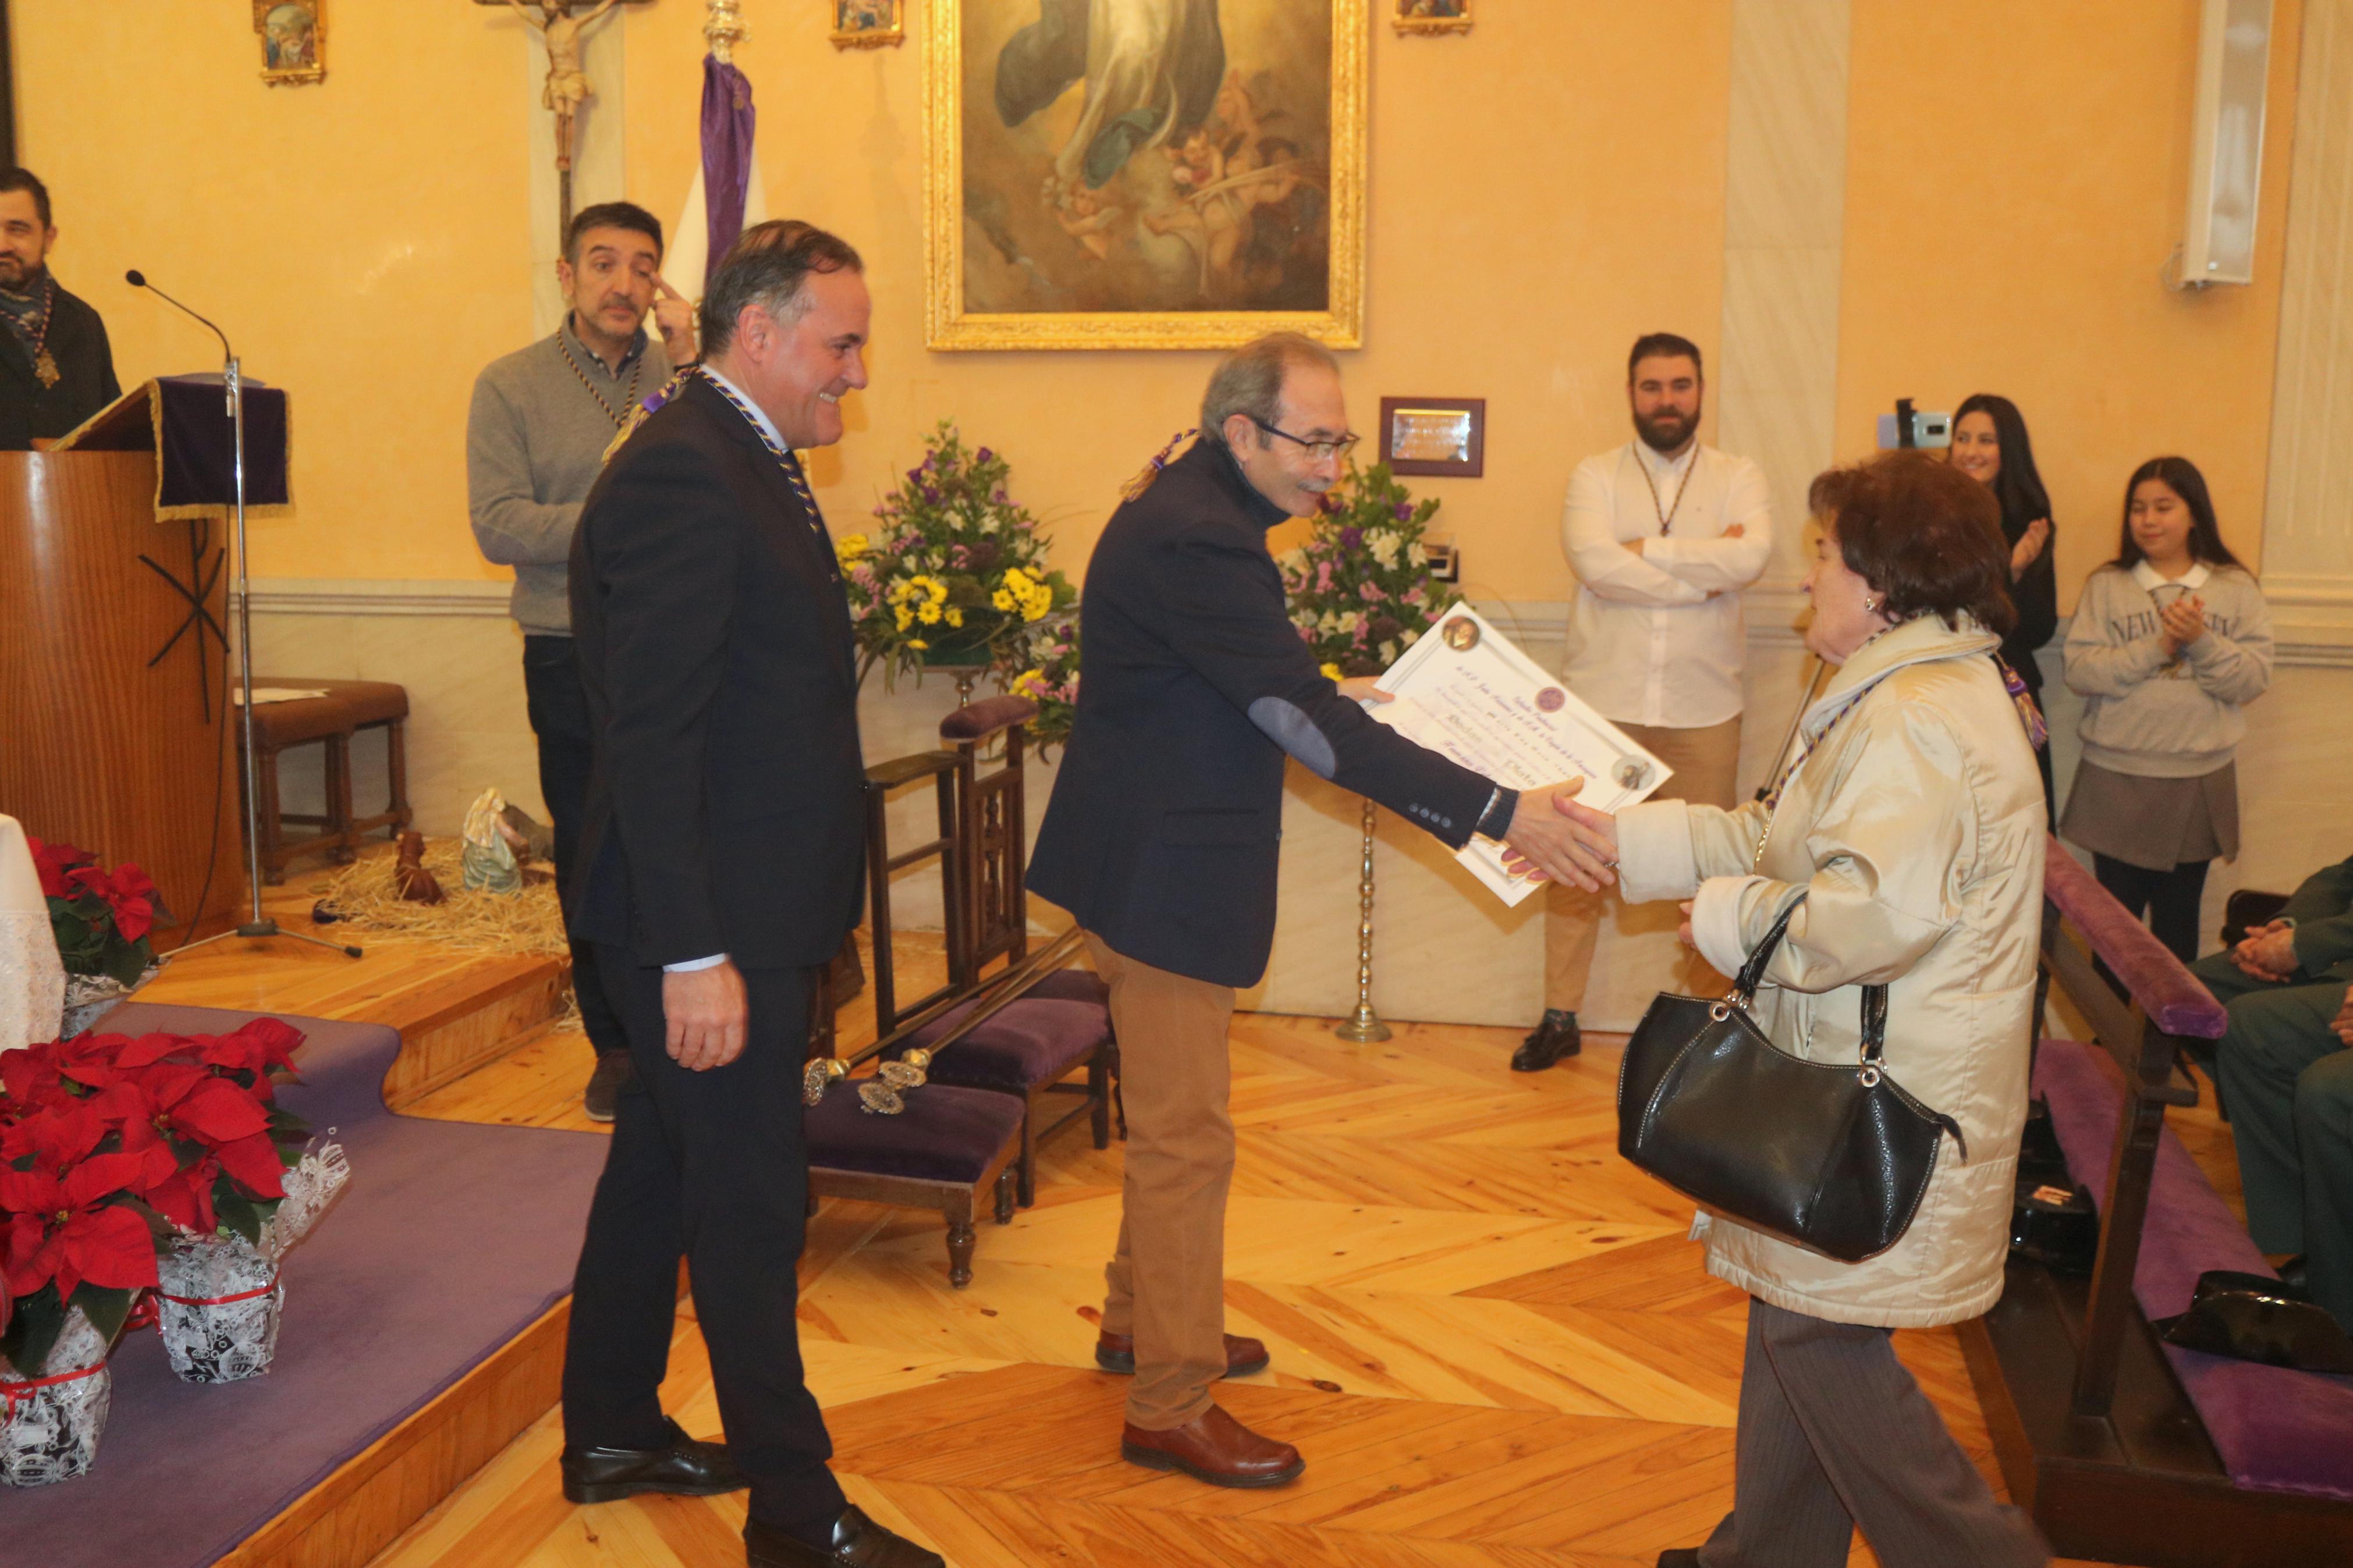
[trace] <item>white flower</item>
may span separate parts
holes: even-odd
[[[1407,557],[1409,564],[1415,569],[1420,569],[1426,567],[1430,562],[1427,552],[1422,543],[1417,542],[1409,547]]]
[[[1400,650],[1398,642],[1394,638],[1382,643],[1377,650],[1379,658],[1385,665],[1394,663],[1398,657]]]
[[[1366,545],[1384,570],[1395,568],[1402,542],[1398,533],[1393,529],[1380,528],[1371,531],[1366,537]]]
[[[1308,568],[1304,549],[1293,548],[1276,557],[1276,563],[1281,570],[1287,574],[1303,575]]]
[[[1400,640],[1405,647],[1410,647],[1418,641],[1421,634],[1418,629],[1407,628],[1401,632]]]
[[[1322,633],[1328,635],[1343,629],[1340,619],[1335,612],[1326,610],[1316,623],[1317,629]]]
[[[1334,629],[1342,633],[1353,633],[1363,617],[1358,611],[1349,610],[1340,615]]]

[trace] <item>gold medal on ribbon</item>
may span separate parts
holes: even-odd
[[[54,387],[61,380],[61,374],[52,355],[43,347],[37,355],[35,362],[35,374],[45,388]]]

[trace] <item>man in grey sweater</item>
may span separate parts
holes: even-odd
[[[575,850],[592,758],[590,715],[574,659],[569,612],[568,560],[582,506],[610,446],[638,403],[657,391],[694,354],[691,308],[660,279],[661,226],[649,213],[626,202],[583,209],[571,224],[556,278],[570,309],[556,333],[491,363],[476,382],[468,424],[469,511],[484,556],[516,572],[511,610],[522,630],[529,717],[538,742],[541,788],[554,830],[556,873],[565,879]],[[613,1120],[615,1095],[629,1071],[627,1041],[597,978],[593,946],[573,943],[574,986],[597,1063],[585,1095],[586,1114],[601,1122]],[[650,311],[661,341],[644,330]]]

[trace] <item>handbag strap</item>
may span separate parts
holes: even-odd
[[[1761,985],[1765,970],[1784,939],[1789,921],[1807,896],[1803,891],[1785,909],[1742,966],[1736,980],[1733,998],[1746,1010],[1753,1006],[1755,994]],[[1861,1002],[1862,1016],[1861,1066],[1868,1069],[1879,1067],[1883,1057],[1888,1010],[1888,986],[1879,984],[1863,986]]]

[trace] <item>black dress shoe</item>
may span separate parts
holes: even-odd
[[[691,1439],[673,1421],[664,1421],[671,1440],[667,1447],[649,1449],[592,1447],[565,1450],[560,1460],[564,1496],[575,1504],[600,1503],[642,1493],[658,1492],[689,1496],[712,1496],[742,1489],[749,1484],[732,1461],[723,1445]]]
[[[1512,1071],[1533,1072],[1547,1069],[1564,1058],[1577,1056],[1582,1047],[1575,1013],[1548,1009],[1535,1030],[1527,1036],[1510,1060]]]
[[[599,1054],[592,1077],[584,1092],[584,1110],[589,1120],[607,1124],[616,1120],[618,1089],[633,1074],[632,1059],[626,1050]]]
[[[829,1547],[815,1547],[761,1521],[746,1520],[744,1537],[749,1568],[945,1568],[944,1558],[871,1521],[854,1506],[849,1507],[833,1521]]]

